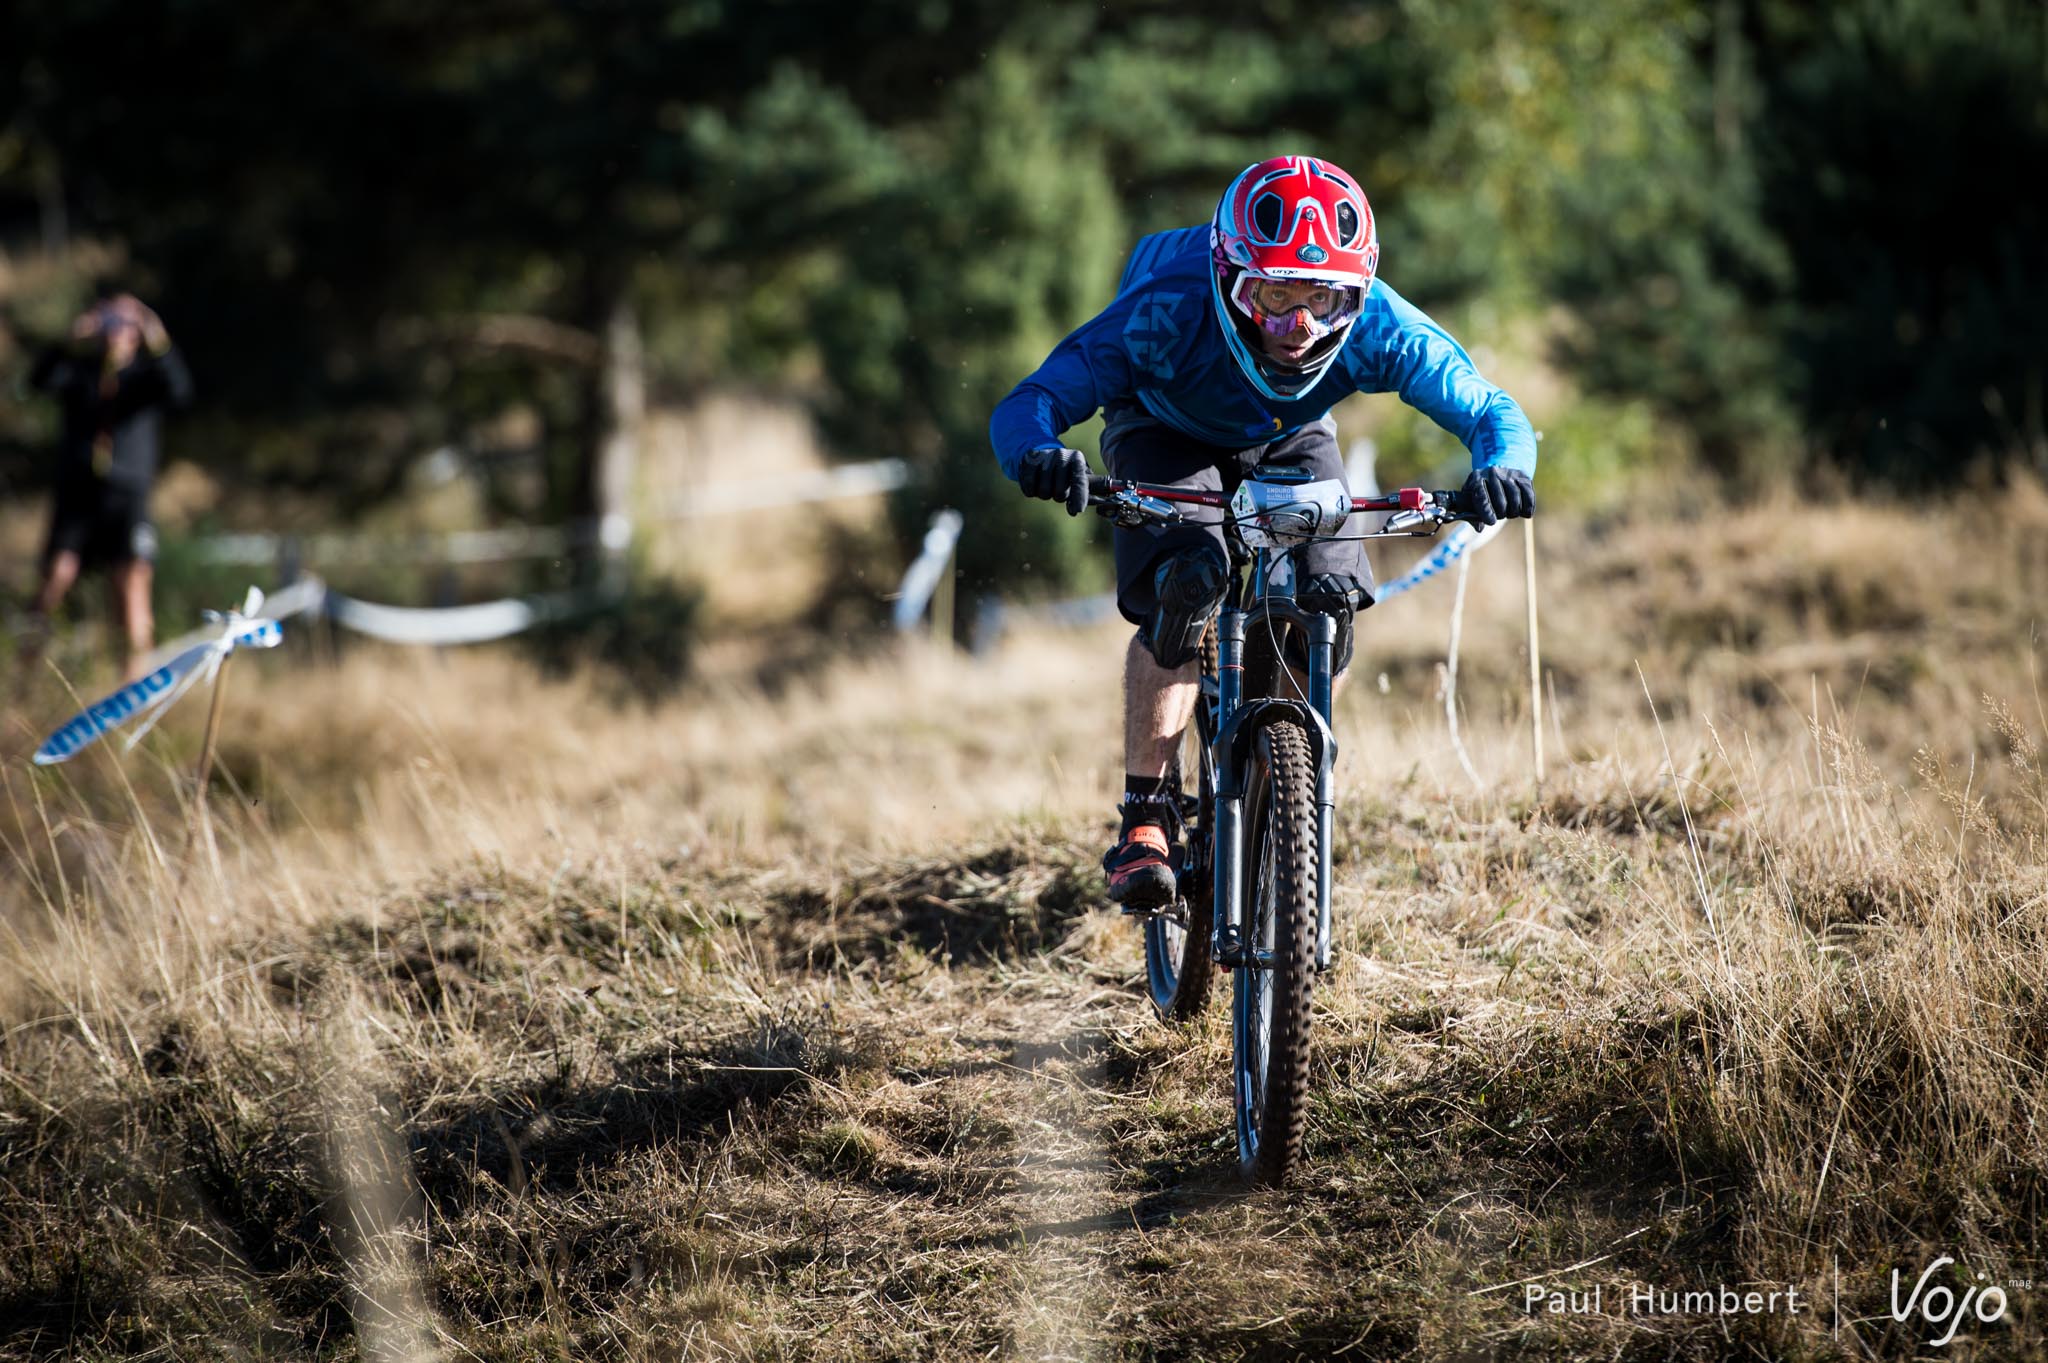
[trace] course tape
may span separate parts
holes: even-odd
[[[264,600],[258,614],[261,618],[282,619],[304,612],[328,618],[336,624],[369,637],[400,644],[434,646],[488,642],[578,614],[602,604],[605,598],[597,592],[576,591],[524,598],[512,598],[451,608],[417,608],[390,606],[349,597],[328,587],[321,579],[309,575]],[[200,630],[163,646],[145,660],[145,666],[156,667],[200,641],[214,639],[217,630]]]
[[[243,613],[250,619],[284,620],[307,611],[319,614],[327,589],[318,577],[308,575],[273,594],[262,596],[256,610]],[[207,626],[159,646],[143,659],[141,666],[147,675],[199,643],[214,641],[219,635],[219,626]]]
[[[673,498],[668,519],[689,519],[822,501],[878,495],[903,488],[909,480],[909,467],[905,460],[893,458],[780,475],[772,480],[713,484],[692,489]]]
[[[32,757],[36,765],[50,765],[67,760],[102,736],[138,717],[147,717],[126,742],[131,749],[187,690],[216,674],[224,659],[237,648],[271,648],[281,642],[282,632],[278,620],[230,612],[207,636],[140,678],[87,707],[51,734]],[[251,590],[252,607],[261,595]]]
[[[388,642],[412,645],[457,645],[492,641],[587,611],[605,600],[598,592],[578,591],[450,608],[404,608],[357,600],[335,592],[316,577],[308,576],[267,598],[253,587],[243,609],[162,646],[143,659],[144,676],[93,703],[51,734],[32,757],[37,765],[64,762],[107,733],[139,717],[148,717],[126,742],[131,749],[184,692],[213,676],[226,656],[237,648],[271,648],[282,642],[281,619],[304,613],[325,616],[346,629]]]
[[[592,591],[575,591],[528,598],[513,598],[452,608],[415,608],[390,606],[353,599],[329,590],[325,597],[324,612],[337,625],[386,642],[413,645],[457,645],[486,642],[508,637],[539,625],[567,618],[600,605],[604,597]]]
[[[258,566],[277,563],[289,546],[319,564],[468,563],[559,557],[580,543],[613,543],[602,520],[586,519],[563,525],[510,527],[409,536],[366,536],[338,533],[289,536],[273,532],[229,533],[198,540],[199,555],[209,563]],[[911,474],[906,460],[890,458],[780,475],[770,479],[714,484],[694,488],[673,498],[660,519],[679,521],[815,502],[880,495],[906,486]],[[631,540],[632,526],[623,526],[624,539]]]
[[[1497,522],[1477,531],[1468,523],[1460,522],[1421,560],[1399,577],[1378,586],[1375,592],[1375,604],[1381,604],[1446,571],[1468,553],[1485,544],[1499,532],[1506,522]]]

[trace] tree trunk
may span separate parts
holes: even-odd
[[[621,284],[606,290],[600,322],[601,351],[587,384],[583,481],[580,509],[585,519],[583,580],[614,589],[622,583],[633,534],[630,501],[646,405],[645,362],[641,330],[627,287]]]
[[[54,259],[61,259],[69,249],[68,213],[61,173],[55,153],[46,151],[38,166],[36,182],[42,243],[45,253]]]
[[[1741,154],[1742,132],[1742,17],[1740,0],[1717,0],[1713,60],[1713,118],[1715,142],[1724,170]]]

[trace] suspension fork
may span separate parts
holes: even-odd
[[[1306,637],[1308,660],[1308,705],[1322,721],[1323,741],[1320,745],[1315,794],[1318,848],[1316,969],[1321,972],[1329,967],[1332,947],[1332,854],[1335,740],[1333,719],[1334,649],[1339,627],[1334,617],[1323,613],[1291,610],[1288,618]],[[1261,551],[1256,580],[1264,589],[1268,565],[1265,551]],[[1306,569],[1305,560],[1295,557],[1293,564],[1296,581]],[[1292,597],[1291,589],[1281,594]]]
[[[1213,886],[1212,955],[1219,963],[1234,967],[1247,960],[1248,942],[1244,935],[1247,853],[1243,823],[1245,787],[1250,759],[1248,724],[1257,724],[1258,716],[1246,714],[1241,684],[1245,618],[1241,611],[1225,611],[1218,620],[1219,716],[1212,754],[1216,774],[1214,835],[1211,846]],[[1317,970],[1327,969],[1332,955],[1332,851],[1336,741],[1329,720],[1336,622],[1329,616],[1303,613],[1295,620],[1309,636],[1310,704],[1262,700],[1248,702],[1259,709],[1280,708],[1307,727],[1317,762],[1315,793],[1317,828]]]
[[[1218,653],[1218,697],[1211,759],[1215,774],[1214,825],[1211,841],[1212,873],[1212,956],[1220,961],[1233,956],[1242,940],[1243,850],[1243,777],[1226,737],[1242,698],[1245,616],[1234,604],[1226,606],[1217,619]]]
[[[1318,613],[1308,616],[1309,698],[1311,708],[1320,716],[1329,737],[1320,754],[1316,783],[1317,837],[1318,850],[1317,879],[1318,922],[1317,927],[1316,969],[1320,972],[1329,968],[1332,950],[1332,888],[1335,738],[1332,717],[1334,647],[1337,633],[1337,621],[1329,615]]]

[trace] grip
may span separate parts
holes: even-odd
[[[1460,519],[1470,520],[1473,512],[1472,499],[1461,489],[1436,491],[1432,495],[1442,507],[1454,517]]]

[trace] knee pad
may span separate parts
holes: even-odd
[[[1205,630],[1225,596],[1228,579],[1228,562],[1221,550],[1205,545],[1173,554],[1161,563],[1154,574],[1155,605],[1147,620],[1143,636],[1148,650],[1162,668],[1176,669],[1197,658]]]
[[[1337,622],[1336,638],[1332,653],[1332,675],[1344,671],[1352,659],[1354,645],[1353,594],[1361,585],[1354,576],[1332,574],[1311,578],[1299,591],[1297,599],[1303,607],[1334,615]],[[1291,629],[1287,633],[1285,652],[1291,665],[1305,673],[1308,661],[1307,639],[1299,630]]]

